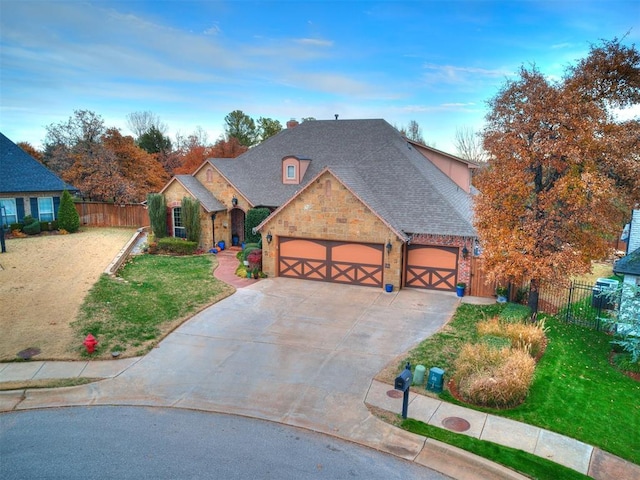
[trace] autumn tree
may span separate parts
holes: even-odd
[[[132,136],[123,136],[118,129],[109,128],[102,139],[103,146],[115,155],[119,172],[126,184],[126,190],[119,191],[116,196],[118,202],[140,202],[144,200],[148,192],[159,191],[165,184],[169,177],[155,157],[137,146]]]
[[[482,140],[478,134],[470,128],[466,127],[462,128],[456,128],[454,144],[455,144],[457,155],[461,158],[478,163],[482,163],[487,161],[487,153],[482,146]]]
[[[230,139],[221,138],[214,144],[210,150],[210,157],[215,158],[233,158],[237,157],[248,150],[248,147],[241,145],[237,139],[233,137],[228,138]]]
[[[246,114],[240,110],[235,110],[225,116],[225,133],[228,138],[235,137],[242,146],[250,147],[256,144],[258,137],[258,131],[254,120]]]
[[[206,132],[199,127],[191,135],[184,137],[177,135],[176,140],[176,144],[178,147],[176,151],[180,159],[180,165],[174,168],[174,174],[192,174],[206,159],[211,157],[211,148],[207,141]]]
[[[44,156],[43,152],[39,151],[28,142],[18,142],[16,145],[22,149],[26,153],[41,163],[45,162],[44,161]]]
[[[640,101],[640,56],[634,46],[626,47],[616,40],[591,47],[588,57],[568,69],[562,81],[551,81],[534,67],[521,69],[517,78],[507,82],[489,103],[490,109],[483,135],[483,145],[491,158],[487,168],[478,175],[475,183],[480,192],[476,199],[476,227],[484,249],[485,266],[490,278],[503,282],[513,279],[530,279],[529,304],[536,309],[539,283],[545,280],[564,280],[569,276],[589,271],[591,259],[600,259],[608,253],[611,240],[617,236],[632,204],[640,200],[640,130],[638,120],[619,121],[616,109],[638,105]]]

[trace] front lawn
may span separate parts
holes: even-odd
[[[610,343],[611,337],[606,334],[575,325],[562,323],[549,316],[546,320],[549,341],[546,351],[537,366],[533,384],[525,402],[518,407],[508,410],[473,408],[537,426],[569,436],[607,451],[640,465],[640,393],[640,383],[624,375],[609,364]],[[449,379],[453,374],[453,362],[464,343],[476,341],[478,336],[474,326],[478,321],[496,315],[503,307],[499,305],[480,306],[463,304],[458,309],[453,319],[442,331],[421,343],[402,361],[401,368],[407,360],[413,365],[422,364],[429,368],[436,366],[444,368]],[[443,400],[461,404],[446,390],[440,395]]]
[[[143,255],[134,257],[124,266],[115,279],[104,274],[90,291],[83,304],[77,320],[72,324],[80,345],[85,336],[90,333],[99,341],[94,358],[109,358],[115,351],[124,356],[143,355],[162,338],[199,310],[231,294],[234,288],[214,278],[213,271],[216,260],[213,255],[186,256]]]

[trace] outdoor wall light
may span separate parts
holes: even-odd
[[[267,235],[266,234],[266,239],[268,244],[271,244],[273,237],[270,231],[269,231]]]
[[[388,254],[389,254],[392,248],[392,245],[390,241],[388,241],[388,243],[386,245],[386,249]]]
[[[465,245],[462,250],[462,253],[463,259],[467,259],[469,254],[469,250],[467,249],[466,245]]]
[[[234,196],[232,199],[232,204],[234,207],[237,206],[238,202],[238,199]]]

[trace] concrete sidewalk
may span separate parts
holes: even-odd
[[[410,392],[407,416],[433,426],[527,452],[565,466],[598,480],[619,479],[640,479],[640,467],[580,441],[530,425],[444,402],[434,397]],[[401,393],[394,390],[391,386],[374,380],[365,400],[367,404],[395,413],[402,412],[402,398],[398,398]]]

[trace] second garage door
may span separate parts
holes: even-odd
[[[383,259],[384,245],[362,243],[342,242],[322,240],[316,240],[280,237],[278,267],[280,276],[295,278],[380,287],[382,286]]]
[[[456,283],[458,256],[458,249],[453,247],[447,247],[420,245],[410,245],[408,248],[408,255],[406,267],[406,287],[412,287],[451,291],[455,291]]]

